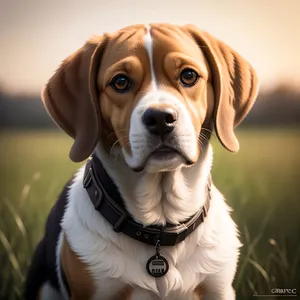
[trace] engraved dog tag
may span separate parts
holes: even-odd
[[[169,269],[169,265],[167,260],[166,259],[166,258],[159,254],[156,254],[149,259],[146,266],[147,267],[147,271],[149,274],[150,275],[154,277],[160,277],[165,276]]]

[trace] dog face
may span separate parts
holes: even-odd
[[[95,148],[96,143],[100,140],[109,152],[122,152],[125,160],[129,167],[137,171],[145,169],[150,172],[173,170],[181,166],[192,165],[198,160],[204,138],[208,138],[213,124],[220,141],[229,151],[237,151],[239,146],[233,131],[249,111],[255,99],[258,85],[255,73],[249,64],[229,47],[211,36],[191,26],[182,27],[164,24],[152,24],[148,26],[139,25],[128,27],[115,33],[94,38],[76,53],[65,60],[46,86],[43,93],[43,100],[48,110],[54,119],[75,141],[70,154],[72,160],[80,161],[88,157]]]
[[[173,169],[183,164],[192,164],[197,161],[199,154],[199,138],[201,127],[208,113],[212,114],[213,101],[211,85],[207,83],[209,75],[209,68],[201,51],[191,37],[175,27],[165,27],[161,28],[157,25],[147,27],[128,28],[111,37],[106,49],[98,75],[97,85],[100,89],[99,100],[101,115],[103,120],[102,127],[103,140],[110,135],[109,147],[114,146],[116,152],[121,150],[113,145],[118,141],[128,165],[135,170],[141,170],[145,168],[154,172]]]

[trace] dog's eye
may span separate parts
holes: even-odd
[[[123,93],[129,90],[131,86],[130,80],[129,79],[126,75],[120,74],[119,74],[114,77],[113,78],[110,84],[113,89],[119,93]]]
[[[187,68],[183,70],[180,75],[180,81],[182,85],[186,87],[190,87],[194,85],[195,85],[199,78],[199,76],[197,72],[192,69],[188,68]]]

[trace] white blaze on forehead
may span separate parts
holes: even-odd
[[[151,34],[151,28],[148,24],[146,27],[147,28],[147,32],[144,38],[145,47],[147,51],[149,57],[151,76],[152,80],[151,81],[153,89],[154,90],[158,90],[158,87],[154,71],[153,58],[153,40]]]

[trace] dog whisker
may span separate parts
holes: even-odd
[[[117,154],[115,158],[114,162],[115,164],[118,158],[122,152],[122,147],[119,152]],[[124,146],[124,148],[131,142],[128,141]]]
[[[127,135],[125,136],[124,136],[116,140],[113,144],[110,150],[110,152],[109,156],[112,157],[112,152],[114,147],[123,139],[128,138],[128,135]],[[126,144],[127,145],[129,142]]]
[[[202,137],[205,141],[209,142],[209,140],[207,136],[206,136],[202,133],[200,133],[199,137],[200,141]]]
[[[215,136],[217,135],[211,130],[203,127],[201,130],[204,130],[210,133]]]
[[[105,141],[107,141],[114,133],[115,135],[115,131],[111,132],[106,138]],[[120,129],[119,131],[123,132],[124,131],[129,132],[129,129]]]

